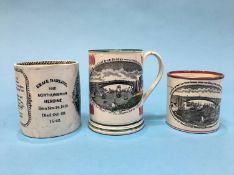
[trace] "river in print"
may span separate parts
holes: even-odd
[[[128,110],[134,107],[139,104],[142,98],[143,93],[142,68],[141,64],[137,62],[127,61],[115,61],[111,62],[105,62],[101,64],[96,65],[90,72],[90,96],[91,100],[95,102],[95,103],[99,108],[113,112],[119,111],[119,112]]]
[[[186,84],[181,85],[176,88],[172,90],[171,95],[169,107],[172,114],[174,118],[182,124],[190,127],[197,128],[206,128],[211,127],[216,124],[219,115],[220,109],[220,104],[221,98],[220,100],[221,87],[216,84],[204,84],[204,82],[197,82],[193,83],[191,82]]]

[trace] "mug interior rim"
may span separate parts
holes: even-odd
[[[89,50],[89,52],[143,52],[143,50],[141,49],[97,49],[93,50]]]
[[[196,80],[215,80],[222,79],[224,78],[224,74],[219,72],[210,71],[202,70],[178,70],[174,71],[171,71],[167,73],[168,78],[169,77],[181,79]],[[187,74],[185,73],[192,74],[199,74],[208,75],[206,76],[201,76],[193,77],[184,75],[182,74]]]
[[[15,63],[14,66],[47,66],[62,65],[69,65],[78,64],[80,63],[74,60],[42,60],[38,61],[32,60],[34,61],[24,61]]]

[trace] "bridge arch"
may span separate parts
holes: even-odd
[[[215,99],[207,97],[197,96],[199,97],[190,97],[185,101],[188,102],[194,100],[204,100],[209,101],[215,104],[216,105],[220,104],[219,103],[219,100],[217,99]]]
[[[104,87],[110,85],[117,84],[121,84],[128,85],[134,87],[135,83],[135,81],[131,81],[121,80],[113,80],[111,81],[107,81],[98,83],[99,88],[100,87]]]

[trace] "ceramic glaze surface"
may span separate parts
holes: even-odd
[[[78,68],[78,63],[74,62],[60,61],[45,61],[41,62],[29,62],[19,63],[15,65],[16,81],[17,94],[19,114],[20,115],[21,129],[24,134],[31,137],[37,137],[41,138],[59,136],[73,131],[79,127],[80,123],[80,90]]]
[[[198,78],[202,78],[207,77],[208,74],[196,73],[178,73],[178,76],[186,76],[183,78],[176,78],[168,76],[168,100],[167,109],[168,107],[167,116],[167,121],[169,125],[175,128],[186,131],[191,132],[196,132],[200,133],[211,132],[217,130],[219,126],[219,118],[221,98],[222,86],[222,79],[208,80],[200,79]],[[217,78],[214,74],[207,78]],[[192,78],[197,78],[192,80],[187,80],[187,78]]]
[[[90,91],[90,118],[89,127],[93,130],[102,134],[119,135],[135,132],[143,128],[143,105],[144,101],[143,86],[143,62],[145,55],[143,51],[137,50],[93,50],[89,52],[89,65],[90,79],[89,83]],[[153,90],[156,85],[150,90],[149,94]],[[161,74],[159,76],[161,79]]]

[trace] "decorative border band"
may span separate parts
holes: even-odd
[[[21,75],[23,75],[25,79],[26,93],[27,103],[28,115],[28,119],[26,123],[22,123],[21,121],[21,124],[22,126],[27,127],[31,122],[31,110],[32,106],[31,101],[32,103],[31,94],[29,88],[29,81],[27,76],[23,71],[22,69],[16,68],[15,67],[15,71],[21,73],[23,74]]]
[[[177,71],[174,71],[168,72],[167,76],[169,77],[181,79],[196,80],[217,80],[222,79],[224,78],[224,74],[217,72],[209,71],[193,70],[181,70]],[[210,76],[204,77],[191,77],[179,75],[173,75],[175,74],[179,74],[182,73],[186,73],[201,74],[206,74],[215,75],[215,77]]]

